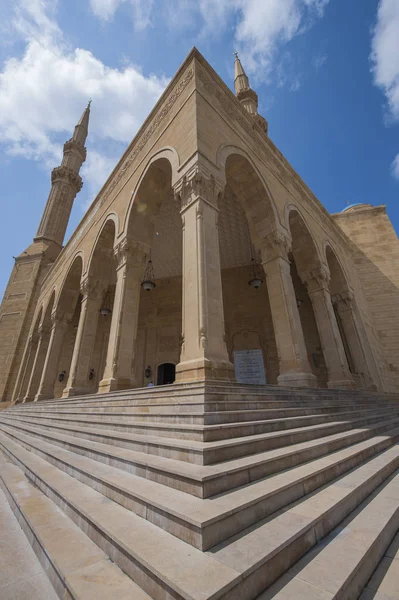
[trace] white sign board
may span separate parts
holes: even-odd
[[[261,349],[252,349],[250,350],[244,350],[234,351],[234,360],[235,374],[237,382],[246,384],[261,385],[266,384],[265,369],[264,370],[263,354]]]

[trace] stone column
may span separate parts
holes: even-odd
[[[44,363],[43,369],[39,385],[38,391],[35,397],[35,401],[47,399],[54,397],[54,387],[57,376],[57,370],[59,362],[66,331],[68,326],[69,319],[67,315],[58,315],[54,311],[51,315],[52,325],[47,353]]]
[[[329,281],[329,273],[326,268],[321,267],[301,276],[307,288],[308,294],[311,300],[319,334],[328,371],[329,380],[328,385],[329,388],[354,388],[356,385],[350,373],[348,364],[333,307],[330,292],[328,287]]]
[[[63,392],[62,397],[69,397],[88,393],[90,364],[93,348],[95,341],[97,326],[105,284],[89,276],[81,284],[81,292],[82,296],[81,309],[78,327],[67,385]]]
[[[117,279],[106,361],[103,378],[99,385],[99,393],[122,389],[127,389],[135,386],[134,371],[134,358],[140,298],[141,282],[144,271],[148,248],[132,240],[125,239],[115,248],[115,256],[117,264]]]
[[[13,404],[22,403],[24,396],[26,387],[31,374],[36,353],[38,340],[38,337],[37,332],[30,334],[26,347],[17,378],[17,384],[15,388],[12,403]]]
[[[355,371],[360,376],[364,389],[376,389],[376,385],[370,372],[375,364],[368,366],[368,356],[369,343],[362,331],[356,311],[355,302],[353,292],[348,289],[332,296],[333,305],[335,306],[340,318],[344,331]]]
[[[310,367],[299,313],[296,301],[295,293],[290,270],[290,263],[288,256],[290,241],[284,233],[278,231],[274,231],[261,241],[260,246],[263,266],[265,273],[279,362],[280,373],[277,379],[279,385],[297,387],[317,387],[317,380]]]
[[[183,234],[183,263],[182,268],[183,282],[182,305],[182,342],[180,362],[176,368],[176,381],[180,382],[211,379],[234,380],[234,370],[228,356],[225,340],[222,288],[219,246],[218,219],[218,197],[223,188],[214,178],[197,165],[177,183],[174,190],[175,196],[180,203]]]
[[[23,402],[29,402],[33,401],[38,389],[44,363],[47,353],[49,342],[49,330],[42,322],[38,329],[38,340],[34,357],[32,363],[32,367],[26,391]]]

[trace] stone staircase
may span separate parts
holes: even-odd
[[[216,383],[212,384],[183,384],[19,405],[0,411],[0,484],[12,510],[59,597],[71,599],[238,600],[264,600],[399,599],[398,569],[399,497],[399,398],[382,394],[332,390],[299,390]],[[391,595],[377,589],[376,579]]]

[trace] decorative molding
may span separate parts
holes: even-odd
[[[329,290],[330,272],[325,266],[321,266],[317,268],[304,274],[300,275],[302,281],[305,285],[309,294],[322,290]]]
[[[86,160],[87,152],[86,148],[71,138],[71,139],[66,142],[63,147],[64,153],[73,152],[77,153],[83,162]]]
[[[354,293],[350,290],[346,290],[336,294],[332,295],[332,302],[337,308],[339,312],[344,311],[351,310],[353,309]]]
[[[103,281],[99,281],[98,279],[94,279],[94,277],[89,275],[85,279],[81,281],[80,286],[80,291],[83,297],[83,301],[89,298],[96,300],[100,300],[103,296],[104,292],[108,285],[108,283]]]
[[[135,240],[131,240],[125,237],[114,249],[114,254],[117,265],[117,269],[119,269],[125,265],[130,264],[142,267],[145,265],[147,257],[149,253],[149,248],[143,244]]]
[[[288,262],[288,254],[290,251],[292,243],[291,239],[283,232],[275,229],[260,240],[261,255],[263,264],[265,264],[277,258],[282,258]]]
[[[174,187],[174,192],[175,198],[180,204],[181,211],[183,211],[191,204],[198,199],[203,200],[215,208],[218,208],[218,197],[224,190],[224,186],[221,182],[217,181],[213,175],[206,171],[198,164],[187,173],[178,181]]]
[[[64,166],[60,166],[53,169],[51,173],[51,180],[52,184],[60,181],[69,185],[73,187],[76,194],[82,189],[83,183],[82,179],[78,173],[68,167]]]

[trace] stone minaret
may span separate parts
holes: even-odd
[[[243,68],[237,52],[235,52],[235,73],[234,84],[236,96],[247,111],[255,120],[262,130],[267,134],[268,126],[266,119],[258,114],[258,94],[250,87],[248,78]]]
[[[71,139],[65,143],[62,164],[54,169],[51,174],[52,186],[36,236],[31,244],[15,258],[15,263],[0,308],[0,337],[1,341],[0,364],[0,402],[11,400],[20,364],[43,280],[62,249],[65,234],[74,200],[82,185],[82,180],[79,174],[80,168],[86,157],[85,143],[88,132],[90,109],[89,103],[76,127]]]
[[[87,137],[90,112],[90,101],[75,128],[72,138],[64,144],[63,157],[61,166],[54,168],[51,174],[52,185],[45,209],[34,241],[44,240],[53,242],[62,247],[74,200],[83,185],[79,172],[82,165],[86,158],[85,142]]]

